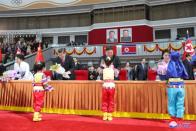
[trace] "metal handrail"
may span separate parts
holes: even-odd
[[[3,65],[7,68],[8,68],[14,65],[15,61],[12,61]],[[30,57],[36,56],[37,52],[30,54],[26,56],[25,55],[25,59],[32,58]],[[47,52],[45,51],[52,49],[52,47],[47,47],[49,48],[43,49],[43,52]],[[48,61],[48,60],[47,59],[47,61]]]

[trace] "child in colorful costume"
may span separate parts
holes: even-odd
[[[45,91],[52,91],[53,89],[54,88],[46,83],[48,83],[48,79],[45,77],[44,73],[43,73],[45,69],[45,65],[43,57],[41,52],[40,50],[39,52],[39,48],[38,51],[35,64],[34,67],[35,75],[34,73],[33,88],[33,108],[34,110],[33,121],[38,122],[36,121],[40,121],[42,120],[40,112],[42,107],[43,107],[44,101],[44,97]],[[41,47],[40,49],[41,50]]]
[[[115,106],[114,99],[115,90],[114,75],[114,67],[113,65],[110,57],[106,57],[105,62],[106,67],[103,70],[103,82],[104,80],[102,91],[102,106],[103,116],[103,120],[107,120],[111,121],[113,119],[112,117],[112,113],[114,110],[114,104]]]
[[[187,78],[188,76],[188,75],[182,62],[180,59],[180,54],[177,52],[171,52],[170,56],[170,60],[167,69],[167,73],[166,73],[168,80],[168,86],[167,90],[168,98],[168,110],[169,114],[171,117],[169,125],[172,128],[174,128],[178,126],[184,115],[184,100],[185,94],[184,83],[183,79]]]

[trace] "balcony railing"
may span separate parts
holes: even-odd
[[[125,55],[122,54],[122,46],[125,44],[118,44],[116,45],[110,44],[110,46],[116,46],[116,55],[124,57],[126,56],[130,57],[128,56],[152,56],[150,57],[156,56],[160,56],[162,52],[162,50],[166,49],[170,48],[168,49],[179,51],[182,55],[183,51],[184,53],[183,44],[185,41],[180,40],[182,41],[163,42],[154,42],[136,43],[130,43],[130,45],[131,45],[135,44],[136,48],[136,53]],[[101,57],[103,54],[103,48],[105,45],[100,44],[98,45],[92,45],[80,46],[72,47],[74,46],[58,45],[54,46],[54,49],[63,48],[68,52],[74,57],[79,57],[77,58],[86,57]],[[80,52],[86,48],[90,50],[91,50],[94,48],[96,48],[96,52],[90,55],[89,55],[86,53],[77,53]],[[192,40],[193,47],[196,49],[196,40]],[[75,49],[75,53],[74,51]]]

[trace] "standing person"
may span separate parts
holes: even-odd
[[[184,65],[188,74],[188,79],[186,80],[194,80],[193,68],[191,63],[191,59],[192,57],[188,52],[186,55],[186,58],[183,62]]]
[[[30,44],[31,52],[34,53],[35,52],[34,48],[34,44],[31,40]]]
[[[24,41],[22,44],[22,46],[21,50],[24,55],[28,54],[27,53],[27,45]]]
[[[103,70],[105,67],[105,62],[103,58],[100,60],[100,64],[96,71],[98,75],[97,78],[97,80],[102,80],[103,78]]]
[[[148,75],[146,76],[148,76],[148,80],[154,80],[155,82],[157,74],[157,69],[156,64],[154,60],[150,60],[152,61],[149,61],[148,71]]]
[[[119,78],[120,67],[121,63],[119,57],[115,55],[114,56],[113,48],[109,46],[107,47],[106,48],[106,55],[102,56],[100,59],[100,60],[99,64],[100,66],[102,61],[106,61],[106,58],[109,57],[111,58],[111,61],[114,66],[115,70],[115,76],[114,74],[115,80],[118,80]]]
[[[137,66],[139,65],[135,65],[133,68],[133,80],[137,80]]]
[[[137,80],[147,80],[147,75],[148,69],[146,64],[146,60],[144,59],[142,59],[141,64],[138,65],[136,71],[136,73],[137,77],[136,75]]]
[[[134,66],[130,66],[130,70],[129,75],[130,80],[134,80],[135,71]]]
[[[106,120],[111,121],[113,119],[112,116],[112,112],[114,112],[114,106],[115,104],[114,99],[115,91],[114,74],[114,65],[112,63],[112,59],[109,57],[108,56],[105,60],[106,67],[103,70],[103,82],[104,80],[102,91],[102,106],[103,116],[103,120]]]
[[[166,50],[162,52],[162,60],[159,62],[158,63],[157,74],[159,75],[159,79],[162,80],[167,80],[166,74],[167,72],[167,67],[170,60],[170,58],[169,54],[170,54],[169,50]]]
[[[81,65],[79,61],[78,62],[77,58],[73,58],[75,65],[75,70],[80,70],[81,69]]]
[[[63,49],[58,49],[58,57],[57,57],[53,60],[53,64],[60,64],[65,70],[64,75],[56,73],[55,71],[54,75],[54,79],[59,80],[74,80],[75,78],[74,72],[75,64],[72,56],[66,55],[64,53]],[[67,77],[64,77],[65,76]]]
[[[40,112],[43,106],[44,102],[44,97],[45,91],[52,91],[53,89],[53,87],[49,85],[48,84],[48,80],[46,76],[44,75],[45,67],[44,58],[41,51],[41,47],[38,47],[38,52],[35,60],[34,69],[35,72],[33,82],[33,108],[34,110],[33,121],[37,122],[42,120],[42,118]]]
[[[178,124],[180,124],[184,116],[184,102],[185,94],[184,83],[183,79],[189,78],[188,77],[188,75],[184,66],[181,60],[180,59],[180,54],[177,52],[171,52],[170,56],[170,60],[167,68],[167,72],[166,74],[168,81],[167,96],[168,94],[168,112],[170,116],[170,118],[169,127],[174,128],[178,126]]]
[[[88,62],[88,80],[97,80],[98,73],[96,72],[95,67],[94,67],[92,62]]]
[[[131,68],[129,62],[127,62],[124,69],[127,71],[127,80],[128,80],[132,79],[130,77]]]
[[[48,42],[46,40],[45,44],[45,48],[48,48]]]
[[[40,116],[40,112],[43,106],[44,102],[44,97],[45,91],[52,91],[53,89],[50,85],[46,84],[48,83],[48,81],[45,75],[44,76],[45,64],[42,62],[37,62],[34,66],[35,73],[33,83],[33,108],[34,110],[33,121],[38,122],[36,121],[41,121],[42,119],[41,114]]]
[[[27,47],[27,55],[31,54],[32,53],[31,50],[31,46],[29,44]]]

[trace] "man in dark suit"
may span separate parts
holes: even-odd
[[[107,39],[107,43],[116,43],[117,42],[117,38],[115,38],[115,32],[114,31],[110,31],[109,34],[109,38]]]
[[[75,58],[73,58],[75,66],[75,70],[80,70],[81,69],[81,65],[77,59]]]
[[[74,80],[75,78],[74,72],[75,64],[73,59],[74,58],[68,55],[65,55],[63,49],[58,49],[58,57],[57,57],[53,60],[53,64],[61,64],[61,66],[65,69],[65,73],[69,74],[69,77],[67,78],[63,77],[63,75],[55,73],[54,74],[54,79],[59,80]]]
[[[194,76],[193,69],[191,62],[191,55],[190,54],[186,54],[186,58],[183,62],[184,66],[185,67],[188,74],[188,79],[186,80],[194,80]]]
[[[106,50],[106,55],[102,56],[100,59],[99,65],[102,66],[102,61],[105,61],[107,57],[110,57],[113,65],[114,65],[114,68],[120,72],[120,67],[121,63],[119,57],[115,55],[114,56],[113,49],[112,47],[107,47]],[[118,74],[119,73],[115,72],[116,76],[115,74],[115,80],[118,80]],[[105,67],[101,67],[102,69]]]
[[[146,60],[144,59],[143,58],[141,62],[138,66],[137,64],[136,73],[136,79],[139,80],[147,80],[147,75],[148,69],[146,64]]]

